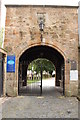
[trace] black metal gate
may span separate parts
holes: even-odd
[[[0,55],[0,98],[3,94],[3,56],[1,52]]]
[[[19,83],[18,81],[19,87],[18,85],[19,89],[18,87],[19,95],[41,95],[42,93],[42,68],[41,71],[40,75],[37,79],[37,76],[35,77],[34,78],[32,73],[31,76],[32,77],[27,78],[29,77],[25,77],[26,79],[26,85],[24,86],[23,72],[24,74],[25,72],[23,68],[21,63],[19,66],[19,76],[18,74],[19,78]],[[27,72],[27,71],[26,70],[26,72]]]
[[[61,78],[63,82],[62,81],[63,86],[62,84],[63,88],[63,95],[65,95],[65,66],[64,63],[61,69]]]

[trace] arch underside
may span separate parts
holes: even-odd
[[[36,47],[32,47],[25,51],[21,56],[19,60],[21,61],[19,62],[24,61],[25,61],[29,63],[38,58],[45,58],[53,62],[53,63],[57,68],[58,65],[63,63],[64,61],[64,59],[62,55],[56,50],[50,47],[46,46],[34,46]]]
[[[29,64],[34,60],[38,58],[45,58],[49,60],[54,64],[56,71],[56,86],[60,86],[60,81],[62,78],[63,82],[63,88],[64,86],[64,71],[62,71],[62,70],[64,66],[64,57],[60,54],[62,53],[60,53],[55,49],[51,47],[47,46],[34,46],[36,47],[32,47],[28,49],[20,56],[19,61],[19,68],[20,70],[20,65],[21,63],[23,67],[21,68],[24,69],[22,75],[22,79],[24,79],[25,80],[24,85],[26,85],[26,72]],[[26,63],[26,67],[25,65]]]

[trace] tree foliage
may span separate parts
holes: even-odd
[[[32,70],[32,66],[33,67],[33,71],[37,71],[35,72],[38,73],[41,71],[41,67],[42,67],[42,71],[44,71],[48,72],[48,70],[51,75],[54,69],[55,69],[54,64],[50,61],[46,59],[38,58],[40,59],[37,59],[31,62],[28,68],[30,70]]]

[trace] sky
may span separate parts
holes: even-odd
[[[22,4],[35,5],[65,5],[74,6],[78,6],[78,4],[79,0],[3,0],[5,4]]]

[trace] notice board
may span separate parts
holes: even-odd
[[[70,80],[78,80],[78,70],[70,70]]]
[[[7,72],[15,72],[15,56],[13,55],[8,55],[7,58]]]

